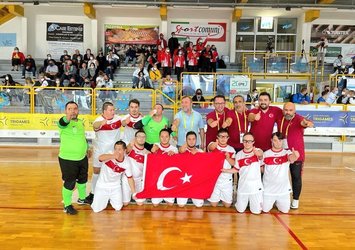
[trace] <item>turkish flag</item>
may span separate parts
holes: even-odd
[[[137,194],[137,198],[162,198],[166,197],[185,198],[205,199],[209,198],[213,191],[216,182],[221,172],[225,158],[224,154],[219,152],[201,153],[197,153],[194,155],[188,152],[182,154],[178,154],[170,156],[165,154],[148,154],[146,158],[144,177],[143,191]]]

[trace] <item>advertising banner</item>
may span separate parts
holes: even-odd
[[[233,100],[234,96],[235,96],[238,94],[245,95],[249,93],[250,89],[250,78],[246,77],[248,76],[238,75],[234,75],[234,76],[230,78],[230,89],[229,100]]]
[[[16,33],[0,33],[0,47],[12,47],[16,46]]]
[[[104,28],[105,30],[105,44],[155,44],[159,37],[159,26],[155,25],[123,25],[105,24]]]
[[[326,37],[328,41],[328,43],[341,44],[355,44],[355,25],[343,25],[323,24],[314,24],[312,25],[311,34],[311,43],[317,43],[320,41],[321,37]]]
[[[347,111],[348,112],[336,111],[319,111],[311,110],[309,111],[298,111],[297,113],[314,122],[315,127],[345,127],[343,128],[350,127],[355,127],[355,112],[351,112]]]
[[[66,23],[59,23],[47,22],[47,33],[46,40],[48,41],[69,42],[83,42],[84,34],[84,25],[82,24]]]
[[[176,37],[184,39],[188,36],[191,40],[195,40],[198,38],[208,39],[208,41],[226,42],[226,23],[209,22],[205,23],[201,23],[179,22],[174,22],[174,21],[170,23],[170,28],[171,32],[175,32]]]

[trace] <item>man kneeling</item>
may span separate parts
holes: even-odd
[[[118,212],[123,207],[121,179],[124,173],[127,177],[128,181],[134,200],[136,194],[134,181],[132,177],[132,169],[131,162],[125,154],[126,148],[126,144],[122,141],[117,141],[114,146],[114,151],[107,154],[103,154],[99,156],[99,160],[102,164],[101,171],[96,185],[95,194],[93,202],[91,206],[94,212],[100,212],[106,208],[109,201],[114,209]]]

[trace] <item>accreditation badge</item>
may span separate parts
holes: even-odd
[[[240,133],[240,143],[243,143],[243,138],[245,133]]]

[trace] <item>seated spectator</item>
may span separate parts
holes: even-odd
[[[253,89],[252,92],[247,94],[246,102],[249,103],[251,103],[251,105],[256,105],[254,104],[258,102],[258,91],[257,89]]]
[[[310,103],[310,99],[308,95],[307,94],[307,88],[302,88],[300,92],[293,95],[292,96],[292,100],[290,100],[294,103],[301,104],[308,104]]]
[[[94,57],[94,56],[91,51],[92,50],[88,48],[85,53],[83,57],[83,59],[86,63],[87,62],[90,60],[90,57]]]
[[[72,64],[72,60],[66,60],[64,64],[63,73],[61,77],[61,80],[63,84],[64,80],[68,80],[73,77],[75,78],[76,76],[77,68]]]
[[[192,98],[192,101],[195,102],[205,102],[205,98],[203,96],[202,89],[198,88],[198,90],[197,88],[195,94]]]
[[[72,59],[71,58],[71,56],[69,55],[67,50],[64,50],[63,53],[63,55],[61,55],[60,60],[60,62],[65,63],[65,61]]]
[[[77,83],[75,77],[71,77],[69,81],[69,83],[67,87],[76,88],[80,88],[79,84]]]
[[[107,55],[105,69],[105,73],[110,76],[111,79],[113,79],[113,74],[117,67],[116,62],[112,57],[112,53]]]
[[[156,68],[158,67],[154,66],[149,70],[149,76],[153,84],[159,82],[157,81],[161,80],[162,76],[160,70]]]
[[[137,57],[136,53],[136,49],[131,45],[130,44],[129,48],[126,53],[126,57],[124,62],[124,66],[127,66],[129,61],[132,61],[132,66],[135,66],[137,58],[135,57]]]
[[[101,71],[99,71],[96,78],[96,87],[101,88],[99,87],[104,85],[103,80],[104,82],[104,77],[105,73]]]
[[[51,61],[53,61],[55,65],[57,65],[56,61],[52,58],[51,54],[47,54],[47,58],[43,61],[43,66],[39,69],[39,73],[45,73],[46,70],[49,64],[49,61],[53,60]],[[58,67],[58,71],[59,73],[59,69]]]
[[[52,80],[57,76],[58,76],[59,71],[58,67],[53,60],[49,60],[48,65],[45,70],[45,74],[49,76]]]
[[[109,59],[114,61],[115,69],[120,66],[120,57],[116,54],[111,51],[109,51],[106,57],[107,62]]]
[[[317,99],[317,103],[320,104],[327,104],[326,99],[328,98],[329,92],[330,91],[325,90],[323,92],[322,90],[321,96]]]
[[[23,53],[19,51],[18,47],[15,47],[11,57],[12,67],[11,71],[15,71],[14,70],[18,71],[19,64],[20,65],[22,65],[25,60],[25,57]]]
[[[36,75],[36,65],[34,60],[31,55],[27,55],[27,57],[24,61],[23,64],[22,77],[24,80],[26,72],[28,72],[32,73],[33,77],[37,76]]]
[[[140,64],[138,68],[133,72],[133,78],[132,80],[133,84],[132,88],[134,88],[138,87],[138,83],[140,82],[142,83],[140,84],[145,83],[142,85],[148,87],[149,79],[149,74],[146,69],[145,69],[143,64]],[[144,80],[141,79],[144,78]],[[149,85],[150,87],[150,84]]]
[[[345,89],[342,90],[342,94],[339,97],[336,102],[338,104],[346,104],[348,103],[349,95],[349,90],[345,88]]]
[[[89,65],[88,72],[88,76],[90,80],[91,81],[96,82],[97,72],[98,74],[98,69],[97,69],[95,64],[93,63]]]
[[[84,61],[82,65],[82,66],[79,70],[79,82],[80,86],[84,86],[83,85],[86,79],[90,80],[89,79],[89,71],[87,67],[87,65]]]
[[[141,70],[138,74],[138,78],[136,79],[135,80],[135,84],[134,82],[133,88],[151,88],[149,82],[149,80],[145,77],[144,76],[142,71]]]
[[[349,96],[347,104],[351,104],[354,105],[355,103],[355,91],[354,90],[350,90],[349,92]]]
[[[103,102],[107,101],[111,101],[115,99],[117,97],[117,93],[115,91],[111,90],[109,90],[113,88],[113,83],[111,79],[105,74],[103,74],[103,78],[102,80],[97,87],[100,88],[104,88],[108,90],[100,90],[99,93],[99,97],[102,101]]]
[[[334,69],[333,67],[333,73],[338,74],[336,73],[340,73],[344,70],[342,69],[345,69],[345,65],[343,61],[343,57],[342,55],[338,55],[337,59],[334,60],[333,65]]]
[[[99,62],[95,59],[93,55],[92,54],[89,58],[88,62],[86,63],[89,65],[91,65],[93,62],[95,64],[95,68],[98,68],[99,66]]]
[[[84,59],[83,55],[81,55],[79,50],[77,49],[76,49],[72,57],[72,59],[77,61],[80,62],[78,61],[82,62]]]
[[[329,93],[328,98],[327,96],[326,102],[329,104],[335,104],[338,97],[337,96],[338,92],[338,88],[336,87],[334,87]]]

